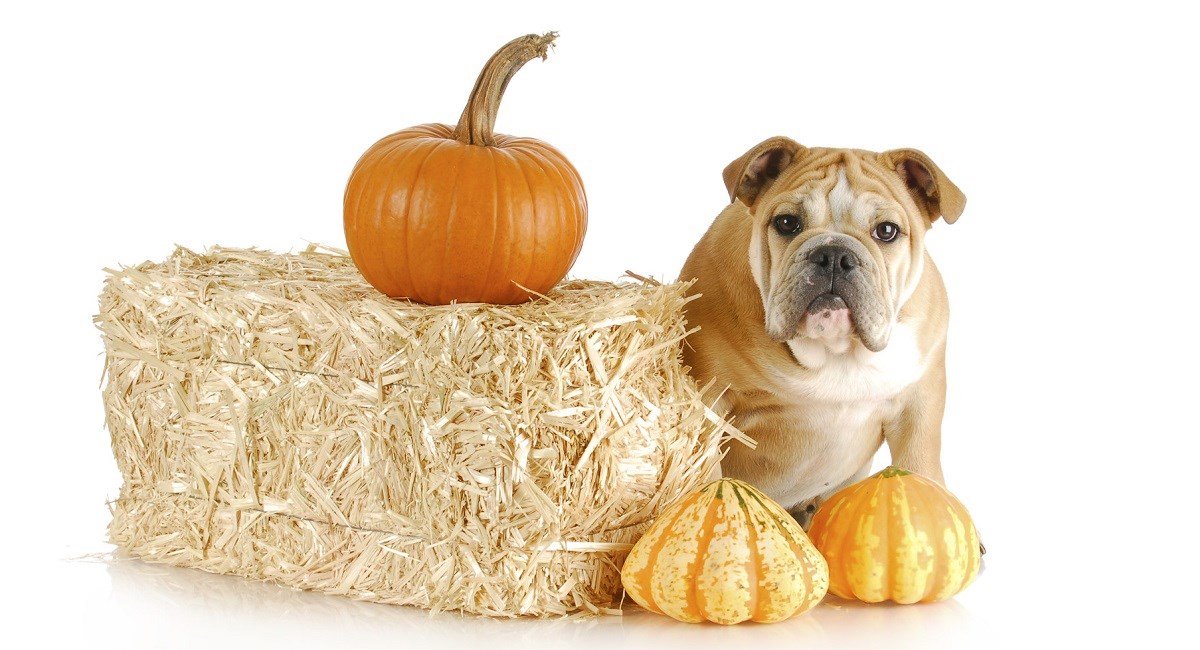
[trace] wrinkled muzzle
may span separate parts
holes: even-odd
[[[866,247],[854,238],[844,234],[831,233],[814,236],[806,242],[780,267],[768,297],[767,312],[767,334],[777,341],[786,341],[798,336],[833,339],[853,333],[868,349],[878,352],[886,347],[891,331],[892,311],[884,277]]]

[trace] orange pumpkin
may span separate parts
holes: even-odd
[[[903,604],[936,601],[951,597],[966,588],[977,575],[981,561],[981,549],[977,531],[967,510],[949,491],[932,479],[894,467],[890,467],[836,493],[819,508],[810,526],[809,536],[828,562],[830,571],[830,592],[838,596],[873,603],[888,600]]]
[[[523,64],[537,56],[544,58],[556,34],[518,37],[499,50],[484,66],[457,126],[423,124],[384,137],[363,154],[350,175],[344,198],[344,228],[350,256],[367,281],[385,294],[429,304],[447,304],[453,301],[513,304],[531,299],[531,292],[545,293],[565,276],[580,252],[587,224],[587,201],[580,175],[563,154],[545,142],[493,133],[498,107],[506,85]]]
[[[710,621],[727,625],[749,620],[760,622],[776,622],[807,611],[820,602],[828,589],[827,565],[798,524],[783,508],[752,486],[736,479],[724,478],[709,483],[670,506],[634,545],[622,568],[622,583],[627,593],[644,608],[686,622]]]

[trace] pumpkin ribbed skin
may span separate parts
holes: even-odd
[[[581,250],[587,222],[587,202],[581,178],[569,161],[552,146],[534,139],[495,135],[494,145],[484,146],[458,143],[449,125],[429,124],[406,129],[380,140],[361,157],[347,184],[344,207],[345,232],[350,255],[368,282],[390,297],[406,297],[427,304],[447,304],[452,301],[514,304],[528,300],[532,295],[516,285],[544,294],[566,275]]]
[[[643,608],[686,622],[710,621],[722,624],[735,624],[743,621],[776,622],[806,611],[820,602],[828,589],[827,565],[798,524],[780,506],[751,486],[735,479],[723,478],[706,485],[669,507],[632,548],[622,568],[622,583],[627,593]]]
[[[815,515],[809,530],[810,538],[828,562],[830,571],[830,592],[838,596],[873,603],[889,600],[903,604],[941,600],[962,592],[977,575],[981,560],[980,544],[976,529],[966,508],[945,488],[931,479],[890,466],[883,471],[838,492],[823,503]]]
[[[554,34],[517,38],[495,54],[482,71],[458,125],[426,124],[405,129],[379,140],[360,157],[348,181],[344,198],[344,227],[349,254],[367,281],[386,295],[431,304],[456,302],[520,303],[549,290],[568,273],[581,249],[587,223],[587,203],[581,176],[563,154],[543,141],[492,133],[496,112],[508,81],[525,62],[546,52]]]

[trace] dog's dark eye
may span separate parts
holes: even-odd
[[[802,224],[799,216],[790,214],[781,214],[774,217],[774,227],[781,235],[788,236],[794,235],[800,231]]]
[[[875,228],[872,234],[874,238],[882,242],[888,243],[894,241],[900,234],[900,229],[898,225],[892,222],[880,222]]]

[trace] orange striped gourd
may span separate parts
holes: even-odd
[[[810,538],[829,563],[831,594],[872,603],[888,600],[904,604],[946,599],[965,589],[977,575],[981,560],[980,542],[973,522],[965,507],[949,491],[932,479],[894,467],[888,468],[836,493],[823,504],[815,515],[809,530]]]
[[[736,479],[724,478],[707,484],[669,507],[632,548],[622,568],[622,582],[628,595],[644,608],[687,622],[709,621],[730,625],[744,621],[777,622],[811,609],[823,599],[828,587],[828,566],[799,525],[783,508],[753,487]]]

